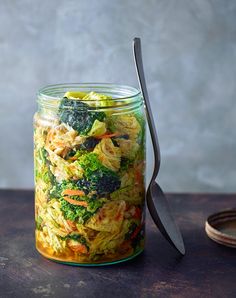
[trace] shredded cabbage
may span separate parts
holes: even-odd
[[[98,154],[98,157],[102,164],[108,168],[114,171],[118,171],[120,167],[121,155],[121,151],[119,147],[115,147],[113,143],[110,138],[104,138],[106,139],[102,139],[100,143],[97,145],[96,146],[93,151],[94,153]]]

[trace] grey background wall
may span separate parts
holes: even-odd
[[[65,82],[111,82],[137,86],[131,48],[131,41],[134,36],[141,36],[143,43],[143,50],[148,86],[160,139],[163,160],[159,180],[164,189],[168,191],[236,191],[236,107],[235,103],[236,85],[236,1],[206,0],[146,0],[122,0],[118,1],[100,0],[70,0],[66,1],[58,0],[45,1],[39,0],[0,0],[0,91],[1,95],[0,120],[0,187],[33,187],[32,134],[32,117],[36,107],[36,90],[46,84]],[[150,172],[152,161],[150,157],[151,150],[149,145],[148,154],[148,168]]]

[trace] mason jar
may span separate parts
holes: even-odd
[[[38,110],[34,117],[34,151],[35,173],[35,199],[36,247],[40,254],[49,259],[60,262],[73,265],[99,265],[112,264],[132,259],[144,250],[145,214],[145,122],[143,99],[139,91],[133,87],[109,84],[62,84],[47,86],[38,91]]]

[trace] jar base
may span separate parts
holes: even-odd
[[[112,265],[125,262],[133,259],[139,255],[144,251],[144,248],[140,248],[137,252],[128,257],[113,261],[104,262],[98,263],[79,263],[75,262],[63,261],[51,258],[46,255],[39,250],[36,248],[40,255],[49,260],[57,263],[67,265],[81,267],[90,267],[107,266]]]

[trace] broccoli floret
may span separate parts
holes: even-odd
[[[60,121],[65,123],[72,127],[74,130],[78,131],[81,135],[85,135],[90,131],[95,120],[103,121],[105,117],[105,113],[103,112],[96,112],[96,108],[90,106],[79,100],[74,100],[64,97],[61,101],[59,108],[59,117]]]
[[[88,220],[97,210],[98,208],[102,207],[105,201],[105,199],[96,199],[96,200],[89,198],[85,196],[82,199],[82,197],[72,196],[71,198],[75,200],[79,200],[83,199],[84,200],[88,203],[87,207],[70,204],[68,201],[64,200],[63,196],[62,194],[63,190],[70,189],[75,189],[73,190],[79,189],[83,190],[85,193],[85,195],[88,193],[87,188],[83,189],[79,185],[77,181],[67,181],[65,180],[61,183],[55,183],[50,193],[51,198],[55,198],[59,199],[61,206],[60,208],[65,218],[72,221],[76,221],[82,224]]]
[[[84,177],[76,181],[67,181],[65,180],[61,183],[54,183],[54,186],[50,192],[50,196],[53,198],[59,198],[61,205],[61,210],[65,218],[72,221],[76,221],[83,224],[85,222],[100,208],[101,208],[106,200],[104,196],[116,190],[120,187],[121,182],[119,177],[116,173],[109,169],[104,166],[99,160],[97,154],[93,153],[87,153],[78,158],[78,162],[80,166],[84,169]],[[69,202],[64,199],[62,193],[66,189],[76,189],[83,190],[85,194],[82,199],[89,203],[87,207],[70,204]],[[76,195],[71,197],[76,200],[77,199]]]
[[[72,221],[77,221],[82,224],[91,217],[91,214],[88,212],[87,211],[85,207],[73,205],[69,203],[62,198],[60,199],[61,207],[61,211],[62,211],[65,218]]]
[[[93,172],[99,169],[103,166],[100,161],[99,162],[98,155],[95,153],[89,153],[82,156],[78,159],[78,162],[80,165],[84,170],[84,174],[86,177],[90,175]]]
[[[62,183],[54,183],[52,188],[50,191],[50,198],[61,198],[63,190],[68,189],[77,189],[82,190],[89,199],[94,198],[100,198],[109,194],[120,188],[121,183],[120,178],[117,173],[107,168],[100,162],[96,153],[88,153],[79,157],[78,161],[77,161],[79,165],[83,168],[84,172],[84,177],[78,180],[63,181]]]
[[[84,178],[78,180],[77,184],[80,189],[88,192],[97,192],[98,196],[100,197],[111,193],[119,188],[121,183],[118,174],[113,171],[107,168],[100,162],[96,153],[89,153],[82,156],[78,161],[81,166],[84,170]]]
[[[85,223],[97,210],[98,209],[103,206],[104,202],[104,200],[94,200],[88,201],[88,207],[86,208],[82,206],[79,206],[73,205],[61,198],[60,200],[61,206],[61,211],[62,211],[65,218],[72,221],[76,221],[81,224]]]
[[[65,180],[60,183],[55,182],[51,190],[50,191],[50,198],[61,198],[63,190],[68,189],[78,189],[76,182],[72,181],[67,181]]]
[[[84,191],[85,195],[88,195],[90,191],[90,182],[87,180],[83,178],[81,180],[80,178],[77,182],[77,185],[80,190]]]
[[[98,196],[103,196],[113,192],[119,188],[121,183],[118,175],[114,172],[104,167],[104,168],[94,171],[88,178],[88,180],[90,184],[90,190],[95,191],[97,191]]]
[[[78,180],[77,184],[79,188],[80,189],[84,191],[87,196],[90,193],[95,193],[91,196],[95,198],[98,197],[102,197],[107,195],[108,194],[113,192],[119,188],[121,183],[119,178],[117,174],[116,174],[110,170],[97,170],[92,173],[89,177]]]

